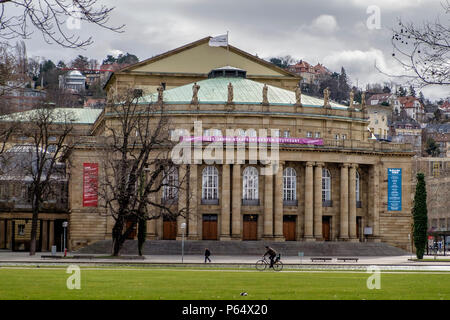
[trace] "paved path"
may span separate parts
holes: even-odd
[[[285,256],[282,260],[286,268],[298,267],[303,268],[314,268],[363,269],[371,265],[375,265],[385,270],[425,270],[450,271],[450,261],[446,262],[420,262],[410,261],[411,255],[406,256],[372,257],[358,257],[358,262],[350,261],[345,262],[336,260],[337,257],[332,257],[332,261],[322,262],[311,262],[311,257]],[[98,257],[102,255],[81,255],[87,258],[67,259],[62,259],[44,258],[41,256],[49,256],[49,253],[37,253],[34,257],[25,252],[20,252],[0,251],[0,266],[5,265],[37,264],[41,265],[52,264],[50,265],[87,264],[125,264],[129,265],[160,264],[170,264],[176,266],[181,266],[182,259],[181,255],[159,255],[145,256],[145,259],[132,259],[124,255],[123,259],[102,259]],[[262,256],[215,256],[211,256],[212,263],[208,263],[209,266],[239,265],[241,266],[252,265]],[[204,266],[204,257],[201,255],[185,255],[183,258],[183,265],[191,265]],[[435,258],[432,256],[427,256],[424,258]],[[68,256],[73,256],[69,252]]]

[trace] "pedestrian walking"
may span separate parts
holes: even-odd
[[[205,263],[207,263],[207,259],[210,263],[211,262],[210,258],[209,258],[211,254],[209,249],[207,248],[205,248]]]

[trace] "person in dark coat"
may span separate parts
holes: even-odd
[[[211,262],[210,258],[209,258],[211,254],[209,249],[207,247],[205,250],[205,262],[206,264],[207,260],[210,262]]]
[[[272,248],[268,246],[265,247],[267,251],[266,252],[264,255],[264,257],[268,255],[270,259],[270,267],[268,268],[273,268],[274,260],[277,254],[275,250]]]

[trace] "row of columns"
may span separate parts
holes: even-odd
[[[241,212],[242,190],[241,164],[222,164],[222,170],[221,189],[220,240],[242,239],[241,228],[242,219]],[[305,173],[305,184],[304,239],[308,241],[323,240],[322,229],[322,171],[325,163],[319,162],[306,162]],[[264,175],[263,224],[263,239],[283,240],[283,162],[280,162],[275,175]],[[357,164],[342,163],[340,167],[340,218],[339,239],[344,241],[349,240],[357,240],[356,219],[356,174]],[[177,222],[177,238],[181,239],[182,233],[181,224],[187,222],[188,229],[184,231],[189,235],[189,239],[199,239],[197,223],[197,189],[198,169],[196,164],[188,166],[181,166],[179,173],[180,177],[188,177],[182,181],[183,189],[189,191],[180,193],[180,202],[182,207],[189,207],[189,213],[178,217]],[[377,199],[371,199],[369,203],[369,218],[375,235],[379,234]],[[370,168],[369,199],[378,197],[378,169],[375,165]],[[149,236],[156,235],[156,222],[150,219],[148,227]],[[270,170],[269,166],[265,169]]]

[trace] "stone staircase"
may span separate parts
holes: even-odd
[[[299,242],[295,241],[281,242],[255,241],[210,241],[204,240],[198,241],[184,240],[184,254],[189,255],[203,255],[205,248],[209,248],[213,255],[252,255],[256,256],[261,255],[265,252],[265,246],[269,245],[280,253],[285,256],[298,256],[298,252],[303,252],[305,256],[339,256],[343,257],[348,256],[397,256],[409,254],[405,251],[382,242],[360,242],[356,243],[348,242]],[[142,254],[147,255],[176,255],[181,254],[182,246],[182,241],[168,240],[146,240]],[[76,254],[111,254],[112,240],[101,240],[80,249],[74,252]],[[122,255],[137,255],[137,240],[127,240],[121,252]]]

